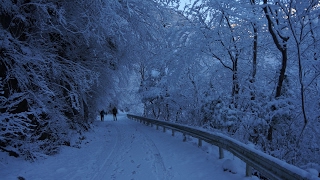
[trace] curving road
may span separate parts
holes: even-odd
[[[123,114],[117,122],[111,121],[99,122],[102,127],[105,127],[107,133],[105,137],[110,144],[107,148],[103,150],[96,162],[99,166],[93,171],[92,179],[96,180],[109,179],[113,180],[140,179],[156,179],[160,180],[181,179],[244,179],[244,172],[239,174],[233,174],[223,171],[221,164],[225,161],[217,159],[218,153],[212,154],[214,150],[204,147],[198,149],[196,142],[182,142],[182,137],[178,135],[173,138],[169,132],[163,133],[162,129],[157,131],[155,127],[150,127],[128,119]]]
[[[108,129],[109,136],[105,136],[108,140],[113,142],[113,145],[106,150],[108,151],[103,153],[105,157],[99,158],[97,164],[100,164],[97,171],[93,177],[94,180],[109,179],[113,180],[118,179],[157,179],[161,180],[172,179],[173,177],[165,166],[159,150],[150,137],[140,128],[146,128],[135,122],[128,120],[124,117],[120,117],[118,122],[110,121],[100,123]]]

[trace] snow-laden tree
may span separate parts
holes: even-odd
[[[246,101],[246,89],[241,90],[240,100],[242,98],[240,112],[236,115],[241,117],[240,120],[244,131],[238,131],[239,135],[243,134],[253,141],[259,144],[263,149],[276,156],[291,161],[291,163],[302,165],[308,161],[308,157],[294,158],[295,154],[304,152],[311,148],[314,155],[315,151],[313,147],[306,139],[302,143],[302,139],[309,137],[313,137],[316,132],[313,127],[309,134],[302,130],[307,126],[318,126],[318,112],[306,110],[305,106],[313,106],[316,102],[310,99],[307,102],[304,97],[308,89],[303,87],[307,84],[313,84],[318,77],[317,70],[313,69],[318,64],[315,58],[317,57],[317,50],[313,47],[316,43],[314,36],[318,30],[318,13],[319,3],[316,1],[265,1],[251,3],[254,8],[254,15],[260,19],[254,19],[255,24],[258,29],[259,37],[258,44],[258,60],[255,85],[255,99],[252,101]],[[309,117],[313,117],[312,123],[308,124]],[[264,10],[264,16],[260,16],[261,9]],[[252,22],[252,18],[247,18],[246,21]],[[245,88],[245,84],[241,83],[241,87]],[[313,141],[313,144],[318,144],[318,141]],[[264,56],[272,57],[268,60]],[[317,88],[310,91],[315,92]],[[269,89],[269,92],[262,90]],[[267,69],[264,67],[269,64]],[[267,28],[264,24],[268,24]]]
[[[16,1],[1,1],[0,10],[1,27],[0,31],[1,57],[0,67],[1,71],[1,97],[0,106],[1,112],[0,125],[2,130],[0,136],[0,144],[1,150],[6,151],[16,156],[21,155],[31,160],[44,154],[57,153],[59,145],[70,145],[70,139],[73,129],[83,130],[87,128],[87,123],[93,120],[98,107],[96,101],[105,91],[98,86],[99,75],[111,74],[116,68],[119,55],[118,42],[124,39],[121,34],[124,30],[127,23],[125,19],[120,16],[122,8],[118,1],[111,2],[95,1],[28,1],[20,0]],[[112,82],[112,77],[105,76],[103,82]],[[105,89],[112,88],[112,84],[106,83]]]
[[[143,66],[141,76],[144,82],[143,87],[150,90],[140,92],[144,97],[148,97],[149,106],[144,106],[151,116],[172,121],[178,121],[200,125],[221,130],[243,141],[251,141],[264,151],[286,160],[292,160],[295,154],[305,152],[308,148],[314,156],[316,151],[311,144],[319,144],[315,139],[316,129],[319,125],[318,118],[320,114],[314,110],[318,108],[318,102],[310,98],[318,96],[318,51],[317,47],[318,39],[318,17],[319,3],[315,1],[259,1],[247,0],[235,1],[203,0],[193,2],[183,11],[177,10],[166,29],[168,46],[173,51],[168,51],[159,48],[159,52],[165,51],[162,61],[151,61],[150,66]],[[302,165],[308,161],[308,157],[300,156],[290,163]],[[306,141],[306,137],[312,137],[313,143]],[[311,131],[302,131],[309,127]]]

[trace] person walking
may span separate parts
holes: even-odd
[[[103,109],[101,112],[100,110],[101,121],[104,121],[104,117],[105,113]]]
[[[117,121],[117,115],[118,111],[116,107],[115,106],[112,110],[113,116],[113,120],[116,121]]]

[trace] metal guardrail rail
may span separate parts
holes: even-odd
[[[128,114],[126,115],[130,119],[136,120],[148,125],[156,125],[158,130],[159,126],[163,127],[163,131],[167,129],[172,129],[172,134],[174,137],[174,132],[177,131],[183,133],[184,137],[184,142],[186,139],[186,135],[192,136],[198,139],[198,146],[202,146],[202,141],[206,142],[219,147],[219,157],[220,159],[224,158],[224,149],[230,152],[246,163],[246,176],[251,176],[251,172],[252,168],[254,168],[265,176],[270,179],[276,179],[299,180],[320,180],[320,178],[316,177],[308,172],[264,153],[248,146],[247,145],[236,140],[226,136],[220,133],[208,132],[192,127],[169,122],[152,119],[134,115]]]

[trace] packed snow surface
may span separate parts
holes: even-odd
[[[147,126],[126,118],[124,114],[119,116],[118,121],[113,121],[111,116],[107,115],[104,122],[98,121],[99,117],[94,123],[94,128],[85,134],[81,144],[81,148],[71,147],[63,147],[59,154],[32,162],[28,162],[21,159],[6,156],[4,153],[0,152],[0,179],[5,180],[16,180],[20,177],[29,180],[87,180],[157,180],[195,180],[220,179],[218,180],[256,179],[256,177],[245,177],[245,164],[230,154],[226,154],[226,159],[218,159],[218,148],[205,143],[199,149],[195,139],[189,138],[187,142],[182,141],[182,135],[176,132],[173,138],[169,130],[165,133],[159,128]],[[232,169],[232,173],[227,170],[229,165]]]

